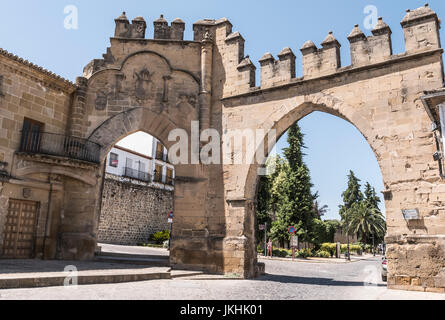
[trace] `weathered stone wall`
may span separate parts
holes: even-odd
[[[0,49],[0,161],[4,169],[4,179],[3,186],[0,190],[0,255],[3,248],[4,227],[10,199],[34,201],[39,204],[39,208],[35,244],[35,251],[36,257],[43,257],[43,248],[54,258],[56,248],[54,240],[56,235],[50,223],[57,223],[60,210],[61,184],[47,173],[58,170],[49,166],[44,171],[39,164],[40,168],[34,171],[29,169],[30,162],[25,161],[24,157],[13,154],[19,150],[23,122],[25,117],[44,123],[44,132],[63,134],[67,131],[71,97],[76,88],[74,84],[4,50]]]
[[[98,234],[98,242],[105,243],[123,245],[136,245],[147,242],[151,234],[165,230],[170,230],[170,226],[167,221],[168,213],[173,210],[173,192],[166,190],[154,188],[144,184],[137,184],[129,180],[125,181],[120,180],[119,177],[107,174],[104,184],[101,215],[100,218]]]
[[[437,149],[430,122],[436,122],[422,104],[425,93],[444,87],[443,64],[438,30],[440,25],[438,16],[426,6],[407,13],[402,22],[406,43],[406,52],[394,56],[391,47],[391,31],[381,18],[368,38],[355,26],[349,37],[352,66],[341,67],[340,44],[330,32],[320,48],[310,41],[303,45],[303,78],[295,78],[295,54],[287,47],[278,55],[279,61],[267,53],[261,61],[261,87],[256,87],[255,66],[244,51],[244,40],[227,19],[198,21],[194,26],[194,41],[182,41],[182,25],[170,29],[162,18],[155,25],[155,39],[144,39],[146,25],[142,18],[135,18],[131,27],[124,14],[116,20],[116,34],[102,59],[93,59],[75,85],[4,52],[0,52],[0,161],[6,162],[7,177],[0,198],[0,235],[8,198],[21,197],[24,185],[32,189],[33,200],[49,204],[48,229],[46,234],[54,251],[58,242],[61,259],[92,259],[100,217],[104,160],[112,146],[126,136],[140,130],[152,134],[169,149],[175,145],[168,135],[176,128],[191,141],[187,148],[187,163],[176,164],[175,211],[170,262],[174,267],[199,268],[216,273],[234,273],[246,278],[254,276],[256,263],[255,210],[258,169],[262,163],[236,165],[230,163],[202,165],[190,152],[199,148],[199,136],[194,138],[191,121],[200,121],[197,129],[215,128],[221,136],[233,134],[233,130],[276,130],[279,137],[296,121],[315,111],[327,112],[351,122],[365,137],[376,155],[384,178],[388,232],[389,286],[394,288],[445,291],[444,276],[445,193],[444,183],[433,155]],[[101,165],[39,155],[15,155],[20,137],[19,133],[24,115],[48,123],[46,131],[83,137],[101,145]],[[405,222],[400,210],[419,208],[420,220]],[[240,147],[230,152],[234,157],[244,153]],[[51,195],[38,189],[51,191],[56,184],[59,192]],[[133,204],[140,205],[145,200],[134,198]],[[129,201],[129,193],[122,196]]]

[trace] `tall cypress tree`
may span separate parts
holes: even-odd
[[[288,131],[288,147],[284,149],[284,154],[286,158],[288,165],[283,167],[281,172],[275,180],[272,189],[272,198],[276,199],[277,217],[273,224],[272,230],[272,234],[275,239],[283,241],[290,239],[287,230],[289,226],[294,225],[300,237],[303,241],[309,241],[311,232],[313,231],[313,222],[315,215],[313,208],[313,204],[317,196],[311,193],[312,184],[309,170],[303,160],[304,154],[301,149],[305,148],[303,140],[304,136],[301,132],[300,128],[296,122]]]
[[[262,231],[258,230],[257,235],[257,239],[260,243],[264,238],[264,232],[268,233],[271,227],[272,223],[271,213],[275,212],[274,211],[274,200],[272,196],[271,190],[273,186],[274,181],[281,171],[284,164],[283,159],[278,155],[274,157],[269,158],[266,164],[267,167],[275,166],[275,171],[268,176],[261,176],[258,183],[257,200],[257,220],[258,224],[263,224],[267,223],[267,230]]]
[[[378,197],[376,193],[375,188],[371,186],[369,182],[367,182],[365,186],[364,199],[367,204],[368,207],[373,208],[379,211],[380,212],[379,208],[379,204],[381,201],[380,197]]]
[[[363,199],[363,195],[360,189],[360,182],[361,180],[357,178],[352,170],[348,176],[348,186],[346,191],[342,195],[344,204],[339,206],[340,209],[339,212],[340,215],[343,221],[346,217],[346,212],[355,204],[360,203]]]

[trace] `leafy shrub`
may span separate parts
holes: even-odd
[[[163,244],[159,244],[147,243],[138,243],[138,246],[144,247],[157,248],[163,248],[164,246]]]
[[[355,252],[358,253],[362,251],[362,249],[361,245],[355,244],[351,245],[350,246],[350,250],[351,252]]]
[[[358,253],[362,251],[363,250],[361,245],[357,244],[350,244],[349,248],[350,252],[353,252]],[[347,244],[342,244],[341,247],[341,253],[346,253],[347,249]]]
[[[158,244],[163,244],[164,242],[169,240],[170,234],[169,230],[163,230],[165,231],[158,232],[154,234],[151,236],[151,240],[157,243]]]
[[[296,252],[296,257],[299,258],[305,258],[305,259],[309,257],[312,257],[313,253],[312,255],[312,250],[310,249],[303,249]]]
[[[264,248],[263,250],[259,244],[257,247],[257,253],[262,254],[264,253]]]
[[[290,255],[291,255],[290,251],[285,249],[274,249],[273,252],[273,256],[280,257],[286,257]]]
[[[335,243],[323,243],[321,246],[320,251],[324,251],[329,253],[330,255],[330,257],[334,257],[334,256],[336,252],[337,244]]]
[[[325,258],[331,258],[331,253],[327,251],[321,250],[319,250],[318,252],[317,250],[316,257]]]

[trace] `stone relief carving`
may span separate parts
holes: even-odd
[[[135,97],[139,100],[151,100],[155,98],[155,92],[156,88],[154,83],[152,80],[154,73],[150,73],[150,72],[147,68],[144,68],[140,71],[133,74],[136,79],[135,88]]]
[[[194,108],[196,108],[197,98],[197,96],[193,94],[188,94],[180,93],[177,98],[176,107],[179,107],[181,103],[186,103],[190,105]]]
[[[96,90],[91,101],[94,105],[95,110],[100,111],[105,110],[115,112],[123,111],[126,107],[137,106],[148,108],[158,114],[163,112],[170,113],[184,113],[192,112],[194,115],[198,108],[198,100],[199,84],[195,86],[187,81],[197,82],[180,73],[176,74],[166,68],[162,68],[157,65],[148,63],[150,64],[143,64],[135,67],[125,68],[120,72],[115,73],[114,76],[104,75],[97,84]]]
[[[103,111],[106,108],[108,100],[107,93],[105,90],[99,90],[96,95],[95,104],[95,109],[99,111]]]
[[[125,78],[125,74],[115,74],[115,82],[111,89],[112,90],[100,89],[96,94],[95,105],[95,109],[99,111],[105,110],[108,104],[111,103],[116,104],[115,100],[116,101],[121,101],[127,99],[128,95],[127,91],[122,89],[122,83]]]

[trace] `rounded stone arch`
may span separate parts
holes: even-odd
[[[153,136],[157,139],[168,149],[176,142],[167,141],[170,132],[178,127],[165,113],[157,113],[146,107],[137,107],[132,109],[128,110],[109,118],[97,127],[91,134],[87,140],[97,143],[101,146],[100,160],[103,161],[109,152],[116,143],[126,137],[132,134],[140,131],[145,132]]]
[[[316,111],[327,113],[338,117],[352,124],[362,135],[368,143],[376,157],[382,176],[385,187],[386,183],[384,166],[381,160],[381,152],[384,146],[384,142],[379,138],[370,122],[366,118],[362,111],[331,95],[320,93],[305,96],[303,102],[297,103],[291,109],[281,108],[285,109],[278,117],[278,121],[268,119],[257,128],[264,129],[266,135],[271,130],[276,130],[277,141],[285,134],[291,125]],[[247,199],[256,199],[258,184],[259,180],[258,169],[266,163],[260,164],[251,164],[247,174],[244,191],[244,197]],[[266,161],[269,154],[266,154],[265,159]]]
[[[124,68],[125,64],[134,57],[138,55],[145,54],[151,54],[158,57],[166,63],[171,73],[177,72],[186,74],[196,81],[197,84],[200,84],[200,80],[198,76],[195,75],[191,72],[184,69],[173,68],[169,60],[165,57],[157,52],[149,50],[141,50],[132,53],[127,56],[123,61],[119,70],[120,71]]]

